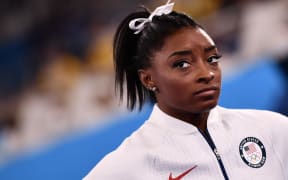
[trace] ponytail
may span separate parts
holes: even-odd
[[[137,62],[137,45],[140,35],[141,34],[135,34],[129,27],[129,22],[136,18],[144,17],[148,17],[150,13],[146,9],[146,11],[132,13],[125,18],[121,23],[118,28],[115,35],[113,45],[113,53],[115,69],[115,88],[116,92],[118,91],[120,96],[120,100],[123,100],[124,88],[126,81],[127,97],[127,106],[129,110],[133,110],[135,107],[138,99],[140,105],[138,109],[141,109],[146,97],[147,91],[143,86],[138,76],[138,69],[141,68],[141,63]]]

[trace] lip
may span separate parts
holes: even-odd
[[[213,95],[220,89],[216,86],[213,86],[209,87],[203,88],[195,92],[194,95],[201,96],[208,96]]]

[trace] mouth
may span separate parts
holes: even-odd
[[[199,96],[211,96],[216,94],[219,89],[217,86],[210,86],[212,87],[207,87],[199,90],[194,93],[194,95]]]

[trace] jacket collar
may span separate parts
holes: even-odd
[[[171,116],[167,114],[160,109],[156,103],[153,108],[152,112],[149,118],[148,123],[149,123],[155,126],[159,126],[159,128],[177,133],[183,134],[187,134],[199,132],[198,128],[195,126],[186,122]],[[207,126],[208,128],[214,124],[220,121],[221,117],[220,119],[219,107],[217,106],[210,110],[207,122]]]

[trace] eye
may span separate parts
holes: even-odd
[[[214,55],[210,56],[207,60],[207,62],[211,63],[215,63],[219,62],[219,59],[223,56],[221,55]]]
[[[181,69],[189,67],[191,64],[189,62],[185,61],[180,61],[176,62],[174,65],[173,63],[173,67],[175,67]]]

